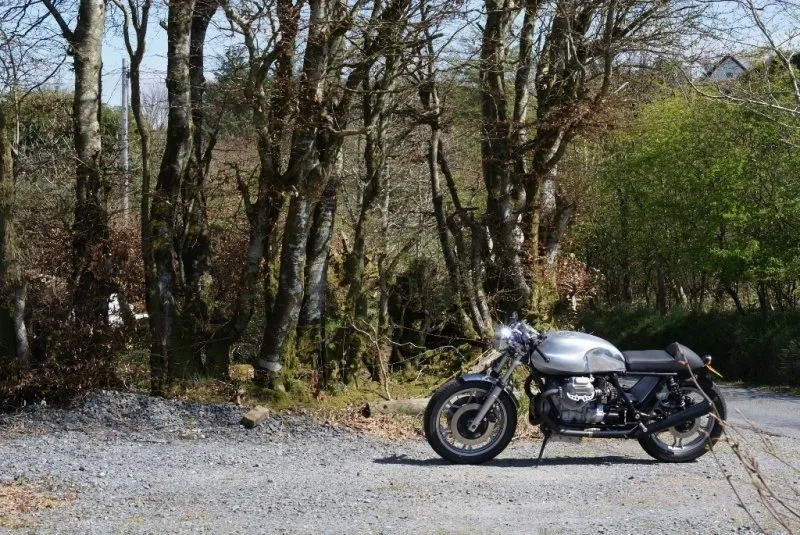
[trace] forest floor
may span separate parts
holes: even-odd
[[[21,533],[627,533],[724,533],[761,531],[736,498],[723,473],[722,465],[764,531],[780,533],[786,531],[756,503],[756,495],[731,447],[724,443],[696,462],[680,465],[654,463],[634,441],[590,440],[581,444],[551,443],[539,468],[534,466],[539,440],[517,439],[496,460],[480,466],[453,466],[440,461],[420,436],[394,436],[384,425],[379,429],[353,415],[326,420],[317,413],[282,412],[251,431],[237,424],[244,410],[233,405],[193,404],[108,391],[90,396],[76,409],[65,411],[38,406],[14,415],[0,415],[0,532]],[[800,493],[800,397],[729,386],[724,391],[742,450],[753,452],[765,477],[783,491]],[[768,440],[778,458],[763,451],[762,439]],[[761,432],[751,431],[751,422],[756,422]]]

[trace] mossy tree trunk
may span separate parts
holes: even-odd
[[[222,369],[230,354],[232,345],[239,340],[247,327],[254,312],[259,274],[264,278],[264,303],[267,313],[273,309],[275,293],[271,269],[276,226],[291,186],[288,175],[280,171],[285,158],[283,139],[289,133],[290,117],[294,108],[296,88],[294,73],[297,34],[299,28],[300,10],[295,10],[290,0],[279,0],[275,6],[276,23],[281,37],[268,49],[261,49],[257,40],[255,24],[259,19],[272,16],[271,8],[262,5],[263,10],[255,13],[243,12],[229,2],[220,2],[228,20],[241,35],[248,55],[248,70],[243,92],[252,106],[252,120],[258,144],[259,164],[257,186],[253,193],[251,185],[238,168],[234,171],[249,225],[249,236],[244,265],[239,277],[240,284],[232,315],[212,333],[207,352],[212,354],[209,361],[218,369]],[[274,70],[274,79],[269,78]],[[262,273],[262,263],[266,266]]]
[[[223,357],[221,362],[211,362],[222,357],[216,352],[206,353],[206,347],[212,334],[212,316],[214,309],[211,268],[211,242],[209,232],[205,188],[216,139],[216,133],[206,131],[204,94],[205,90],[204,65],[204,53],[207,30],[213,16],[219,7],[218,0],[196,0],[192,15],[189,48],[189,71],[192,129],[192,147],[184,176],[181,181],[180,206],[180,226],[177,231],[177,249],[176,253],[179,295],[181,303],[183,327],[182,346],[189,346],[174,354],[170,369],[180,377],[211,374],[220,377],[227,376],[227,360]]]
[[[72,249],[72,302],[76,323],[101,329],[107,322],[109,295],[117,290],[114,280],[114,267],[109,248],[109,221],[106,194],[110,190],[101,168],[100,114],[101,110],[101,56],[106,12],[104,0],[80,0],[75,28],[71,30],[57,7],[49,0],[43,0],[45,5],[59,26],[72,51],[75,79],[72,115],[76,165],[75,200]]]
[[[374,32],[367,32],[364,43],[365,55],[370,61],[364,65],[361,83],[362,93],[362,119],[366,129],[363,159],[366,171],[359,215],[354,232],[353,247],[346,260],[344,282],[347,286],[344,349],[347,355],[342,367],[342,378],[347,381],[354,380],[367,346],[359,333],[370,331],[369,325],[367,292],[369,287],[365,279],[366,265],[367,236],[372,231],[374,212],[386,193],[388,175],[387,171],[389,123],[395,101],[394,92],[399,73],[404,65],[401,53],[403,49],[402,41],[408,22],[409,0],[394,0],[373,13]],[[371,66],[378,58],[382,58],[383,68],[378,75],[371,72]]]
[[[327,349],[325,324],[326,320],[328,283],[328,270],[330,255],[330,244],[333,233],[337,203],[336,194],[338,184],[334,178],[323,191],[323,199],[315,206],[307,248],[307,259],[305,271],[305,290],[298,325],[298,351],[302,360],[312,362],[322,386],[326,385],[331,377],[331,368]]]
[[[298,94],[298,108],[305,112],[294,128],[291,152],[286,175],[296,193],[291,200],[285,226],[281,251],[278,284],[273,307],[268,313],[257,368],[274,375],[281,370],[284,361],[293,357],[294,340],[304,292],[306,258],[309,230],[313,209],[322,197],[322,191],[335,171],[342,143],[342,132],[334,130],[341,125],[330,125],[328,117],[339,118],[335,91],[341,74],[342,64],[338,56],[343,43],[342,36],[348,27],[346,6],[338,0],[329,1],[322,0],[309,2],[309,29]]]
[[[168,13],[168,30],[167,89],[169,108],[165,148],[152,199],[149,230],[155,271],[154,278],[149,282],[153,286],[154,302],[149,302],[153,328],[153,340],[151,352],[151,389],[156,394],[163,394],[167,383],[173,346],[184,344],[175,337],[181,334],[182,329],[175,329],[176,320],[181,320],[176,304],[176,255],[175,244],[176,230],[174,225],[182,181],[191,155],[193,130],[191,111],[191,84],[189,66],[191,28],[194,1],[170,2]]]
[[[461,204],[442,139],[441,116],[442,112],[436,76],[436,53],[434,49],[434,28],[426,27],[424,34],[424,46],[421,50],[420,84],[418,94],[424,111],[421,121],[431,126],[428,148],[428,164],[431,187],[431,193],[439,240],[443,254],[463,336],[487,338],[491,336],[491,320],[483,293],[477,290],[470,273],[481,269],[472,265],[473,258],[465,247],[464,230],[476,232],[475,240],[482,231],[471,223],[471,218]],[[445,176],[455,214],[448,214],[448,203],[441,183],[440,174]],[[421,14],[424,22],[430,22],[431,7],[425,2],[421,2]],[[482,259],[479,254],[476,260],[482,264]]]
[[[25,311],[27,287],[21,263],[20,245],[16,234],[15,207],[15,191],[12,148],[7,133],[7,122],[4,110],[0,106],[0,349],[6,357],[16,361],[20,368],[25,369],[30,365],[30,350],[25,321]]]

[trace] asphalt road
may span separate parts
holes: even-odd
[[[745,427],[756,427],[762,430],[779,436],[800,438],[800,398],[789,394],[781,394],[762,389],[755,389],[736,387],[723,387],[722,390],[729,409],[729,419],[733,424]]]
[[[785,531],[758,506],[755,493],[730,447],[723,444],[696,462],[678,465],[653,462],[634,441],[598,440],[548,445],[542,465],[533,466],[540,443],[516,440],[495,460],[480,466],[452,466],[440,460],[422,439],[381,440],[295,419],[275,419],[259,430],[249,431],[236,427],[237,409],[183,409],[162,400],[144,400],[118,395],[94,400],[91,409],[67,413],[44,411],[0,421],[0,480],[72,491],[77,499],[66,506],[17,517],[0,525],[17,525],[10,533],[429,533],[433,534],[480,533],[626,533],[724,533],[759,532],[759,528],[740,505],[724,476],[723,467],[764,530],[773,534]],[[764,474],[780,488],[800,490],[800,444],[800,398],[740,388],[725,388],[733,426],[742,430],[749,420],[764,428],[764,436],[745,429],[736,435],[744,448],[753,452]],[[783,463],[745,443],[756,445],[767,435]]]

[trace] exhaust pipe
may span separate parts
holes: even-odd
[[[643,428],[641,434],[648,435],[652,434],[703,416],[711,412],[711,404],[705,400],[688,408]]]

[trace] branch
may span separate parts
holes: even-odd
[[[50,0],[42,0],[43,4],[44,4],[59,26],[65,38],[68,42],[73,43],[75,38],[74,33],[69,27],[61,14],[53,4]]]

